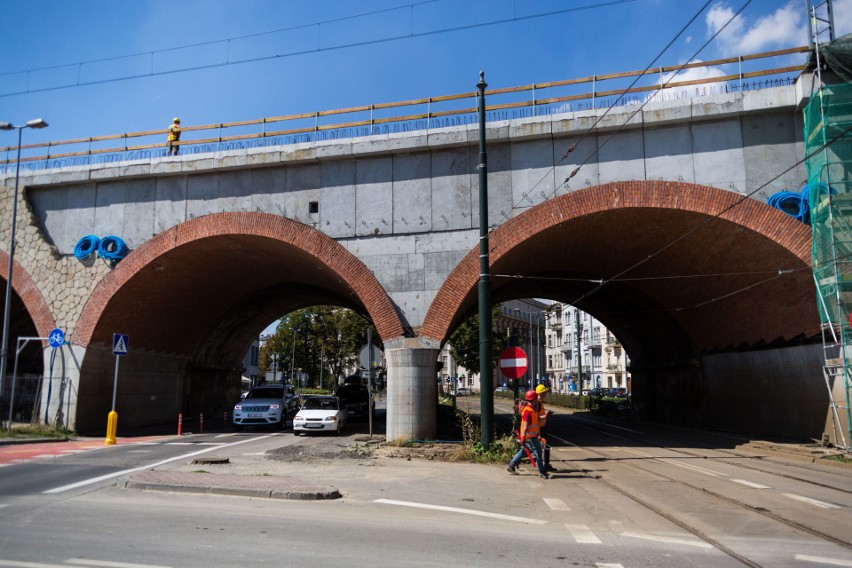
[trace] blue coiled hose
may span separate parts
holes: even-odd
[[[128,252],[128,248],[122,239],[116,236],[107,236],[100,240],[98,247],[98,256],[110,261],[114,264],[124,258]]]
[[[74,256],[79,260],[83,260],[87,258],[92,254],[98,250],[100,239],[94,235],[88,235],[81,238],[76,245],[74,249]]]
[[[767,204],[778,209],[804,223],[810,224],[809,207],[809,188],[806,184],[799,193],[788,191],[782,191],[774,194],[767,199]]]

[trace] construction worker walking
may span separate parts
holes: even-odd
[[[540,441],[542,446],[542,453],[545,471],[558,471],[550,464],[550,447],[547,443],[548,438],[546,429],[547,419],[553,412],[545,409],[544,401],[549,391],[548,387],[543,384],[539,384],[535,390],[540,407],[538,412],[539,418]]]
[[[175,117],[172,124],[168,128],[168,137],[167,135],[168,148],[167,155],[173,155],[177,156],[179,153],[179,143],[181,132],[180,121],[179,117]]]
[[[549,476],[545,469],[540,440],[539,407],[538,397],[535,390],[528,390],[525,396],[527,404],[522,407],[521,414],[519,440],[521,447],[509,463],[506,469],[510,473],[514,475],[518,474],[517,466],[525,454],[525,448],[531,450],[541,478],[549,480]]]

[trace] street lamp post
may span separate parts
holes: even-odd
[[[8,351],[7,347],[10,322],[10,311],[15,241],[20,163],[22,139],[22,132],[24,128],[42,129],[48,126],[47,122],[40,118],[31,120],[23,125],[17,126],[7,122],[0,122],[0,130],[9,130],[18,129],[18,135],[15,183],[14,187],[12,216],[10,232],[10,240],[8,266],[5,294],[4,310],[2,334],[2,343],[0,343],[0,397],[3,393],[8,359]]]

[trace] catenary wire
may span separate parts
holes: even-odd
[[[743,195],[733,203],[714,214],[672,241],[650,254],[645,258],[624,269],[611,278],[606,279],[591,290],[569,304],[575,305],[590,295],[595,293],[608,283],[615,280],[667,250],[708,224],[720,218],[725,213],[740,205],[752,196],[804,162],[833,144],[851,131],[852,125],[839,133],[833,138],[811,152],[752,191]]]
[[[304,55],[379,44],[406,39],[417,38],[533,19],[635,2],[639,0],[610,0],[601,2],[524,16],[516,16],[471,24],[444,28],[418,33],[412,32],[378,39],[347,43],[328,47],[320,47],[278,54],[186,67],[154,72],[131,74],[119,77],[81,82],[79,78],[75,83],[4,93],[0,93],[0,98],[86,86],[91,86],[149,77],[171,75],[177,73],[206,70],[249,63],[254,63]],[[193,45],[142,52],[134,54],[49,67],[2,73],[0,77],[27,74],[36,71],[81,66],[90,63],[116,60],[168,52],[193,47]],[[195,45],[200,46],[229,42],[230,38]],[[298,28],[317,26],[338,20],[303,25]],[[421,4],[410,4],[382,11],[397,10],[408,7],[412,7]],[[244,37],[254,37],[270,33],[278,33],[274,31]],[[349,18],[360,17],[356,15]]]
[[[613,132],[592,152],[581,162],[561,184],[555,186],[552,193],[544,197],[545,201],[551,198],[563,184],[567,186],[569,180],[577,174],[581,168],[626,126],[633,117],[638,114],[653,97],[647,97],[645,101]],[[541,178],[524,195],[530,195],[576,148],[581,142],[585,140],[615,105],[613,104],[581,135],[580,139],[568,148],[554,165],[548,168]],[[689,64],[750,4],[752,0],[747,0],[739,10],[718,30],[687,60],[661,85],[661,90],[676,78],[677,74]],[[676,35],[645,69],[642,74],[637,76],[631,84],[620,94],[615,103],[621,100],[626,94],[644,75],[651,67],[688,28],[706,8],[712,0],[702,6],[690,20],[681,29]],[[520,207],[520,201],[513,206]]]

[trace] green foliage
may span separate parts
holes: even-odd
[[[449,340],[450,346],[450,354],[457,363],[472,373],[478,373],[480,368],[479,349],[479,317],[477,313],[461,323],[450,336]],[[499,333],[492,333],[492,350],[493,362],[495,366],[500,353],[507,346],[508,338]],[[498,304],[492,308],[492,332],[497,318],[500,314],[500,308]]]
[[[37,438],[50,438],[63,439],[74,436],[74,431],[65,429],[47,426],[39,424],[13,424],[12,429],[0,428],[0,439]]]
[[[286,381],[298,370],[308,374],[308,385],[320,388],[333,389],[346,368],[356,364],[361,347],[367,342],[367,329],[372,327],[372,342],[380,346],[382,342],[377,332],[370,322],[352,310],[331,306],[313,306],[291,312],[282,318],[274,334],[260,351],[259,370],[262,376],[273,369],[273,354],[277,354],[277,367]]]

